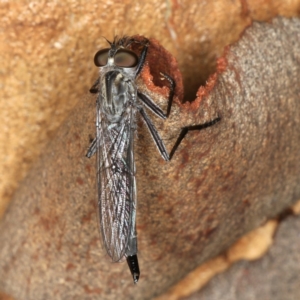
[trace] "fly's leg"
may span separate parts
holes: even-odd
[[[165,147],[162,141],[150,119],[147,120],[145,117],[145,112],[140,110],[140,112],[145,120],[148,127],[152,136],[156,143],[161,154],[165,160],[171,160],[176,150],[187,133],[191,130],[201,130],[209,127],[215,124],[222,119],[218,117],[206,123],[192,126],[187,126],[182,128],[180,133],[169,155],[165,155],[164,151],[162,151],[158,145],[160,142],[165,150]],[[162,76],[169,81],[170,85],[170,90],[168,103],[166,115],[162,110],[149,96],[140,92],[137,93],[139,99],[154,113],[161,118],[165,119],[169,116],[173,102],[174,94],[175,86],[176,88],[175,82],[169,75],[161,73]],[[156,134],[155,136],[153,133],[154,129]]]
[[[154,125],[142,107],[139,107],[139,111],[145,122],[150,132],[159,151],[163,158],[167,161],[169,160],[169,156],[166,149],[164,144],[156,129]]]
[[[95,94],[99,92],[99,90],[98,86],[100,81],[100,77],[99,77],[92,86],[89,91],[90,93]]]
[[[137,67],[136,72],[135,78],[136,77],[137,77],[141,71],[144,65],[148,50],[149,44],[149,42],[146,38],[144,42],[144,47],[141,53]],[[137,41],[135,41],[138,43],[141,43]]]
[[[169,159],[171,160],[176,150],[187,133],[191,130],[201,130],[209,127],[215,124],[221,120],[221,119],[222,118],[218,117],[216,118],[203,124],[196,125],[192,126],[187,126],[182,128],[180,133],[169,155]],[[175,82],[171,77],[166,74],[161,73],[162,77],[163,76],[169,81],[170,85],[170,91],[168,105],[167,110],[166,117],[168,117],[170,113],[174,95],[175,86]]]
[[[167,108],[166,119],[169,115],[171,110],[172,102],[173,104],[174,93],[176,86],[174,79],[169,76],[169,75],[162,73],[160,73],[163,77],[169,81],[170,85],[170,90],[168,104]]]
[[[90,158],[96,153],[97,147],[97,138],[95,138],[91,143],[88,150],[86,154],[86,157]]]
[[[175,88],[176,86],[175,82],[169,75],[161,73],[162,76],[169,81],[170,85],[170,90],[168,102],[167,111],[165,114],[163,111],[149,96],[138,91],[137,94],[139,99],[155,114],[162,119],[167,119],[170,113],[173,101]]]
[[[215,124],[221,120],[220,116],[214,119],[214,120],[207,122],[206,123],[192,126],[183,127],[171,151],[169,157],[170,159],[170,161],[173,156],[176,150],[187,133],[191,130],[201,130],[209,127]]]
[[[145,104],[148,109],[149,109],[159,117],[164,120],[166,119],[166,115],[158,105],[154,102],[153,102],[151,98],[145,94],[142,93],[138,91],[137,94],[138,98]]]

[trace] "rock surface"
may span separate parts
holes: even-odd
[[[300,70],[299,43],[300,21],[296,19],[287,20],[279,18],[270,23],[254,23],[251,28],[247,29],[239,42],[227,49],[225,56],[219,62],[218,74],[210,78],[210,93],[204,93],[192,104],[175,103],[171,116],[165,123],[156,122],[169,150],[182,126],[200,124],[220,116],[221,122],[201,132],[190,132],[183,141],[171,162],[166,164],[159,156],[145,127],[139,121],[138,142],[136,148],[138,203],[138,225],[141,277],[138,286],[133,286],[126,264],[111,264],[99,250],[99,239],[95,208],[95,161],[86,159],[84,155],[89,143],[89,135],[94,134],[94,101],[83,101],[78,104],[16,193],[9,209],[1,222],[0,271],[0,289],[18,299],[131,299],[149,299],[165,290],[202,262],[222,252],[241,236],[271,218],[300,198],[300,161],[299,156],[300,132],[294,128],[299,128],[300,117],[299,84]]]
[[[300,229],[300,216],[290,216],[281,223],[274,238],[274,243],[267,254],[262,258],[254,262],[243,261],[235,264],[227,271],[215,277],[204,289],[197,293],[181,299],[190,300],[202,300],[206,299],[215,300],[221,299],[226,300],[253,300],[257,299],[274,300],[283,300],[281,299],[295,300],[299,299],[300,289],[300,255],[299,251],[300,245],[299,233]]]

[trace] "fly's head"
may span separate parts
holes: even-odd
[[[110,48],[101,49],[95,54],[94,61],[95,65],[100,68],[100,73],[105,72],[113,70],[119,70],[126,75],[133,79],[134,79],[136,72],[137,67],[139,60],[137,54],[129,49],[130,45],[134,42],[134,39],[128,37],[124,37],[119,39],[116,36],[113,42],[108,41]]]
[[[95,54],[94,61],[95,65],[100,68],[100,81],[99,83],[101,92],[101,96],[98,98],[102,113],[109,123],[118,123],[124,114],[129,104],[136,102],[136,89],[135,80],[139,67],[139,58],[137,54],[130,49],[130,45],[136,41],[132,38],[124,37],[120,39],[115,38],[113,42],[108,41],[110,48],[101,49]]]

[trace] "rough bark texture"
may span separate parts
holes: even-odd
[[[1,224],[0,273],[2,291],[20,299],[149,299],[165,290],[202,262],[220,253],[242,235],[277,214],[300,197],[300,161],[299,156],[300,134],[299,129],[300,116],[299,85],[300,67],[299,44],[300,20],[277,19],[270,23],[255,23],[247,30],[239,42],[227,49],[225,56],[219,61],[220,73],[212,77],[208,85],[209,93],[198,92],[205,95],[190,104],[175,103],[170,119],[157,125],[169,149],[174,142],[181,126],[203,123],[220,115],[222,121],[207,130],[188,134],[170,163],[165,163],[160,157],[145,127],[139,121],[138,141],[136,149],[138,201],[138,225],[141,277],[139,284],[134,287],[126,264],[111,264],[99,250],[99,239],[95,209],[95,161],[83,157],[89,142],[89,134],[94,134],[94,99],[80,102],[47,148],[41,159],[34,167],[15,195],[14,199]],[[166,88],[160,88],[162,95]]]
[[[228,249],[220,255],[209,260],[192,271],[179,282],[173,286],[166,292],[154,298],[157,300],[176,300],[183,299],[186,297],[193,296],[199,292],[210,280],[218,274],[224,272],[232,266],[236,262],[242,260],[255,260],[260,258],[269,250],[273,243],[273,238],[277,228],[278,228],[278,219],[271,219],[260,227],[256,228],[242,237]]]
[[[140,34],[158,39],[178,60],[180,68],[183,74],[186,92],[186,99],[192,100],[200,84],[204,84],[209,75],[214,71],[216,58],[222,54],[224,46],[236,41],[243,30],[254,20],[269,20],[278,14],[289,16],[300,15],[300,0],[283,1],[279,0],[250,0],[246,1],[218,0],[211,1],[201,0],[167,1],[120,1],[92,0],[88,2],[75,0],[56,1],[52,0],[38,1],[18,0],[9,0],[0,2],[0,42],[1,88],[0,117],[2,124],[0,139],[0,216],[2,216],[14,192],[32,164],[41,153],[72,109],[82,97],[96,73],[92,60],[94,53],[106,44],[102,36],[112,39],[114,34]]]
[[[227,271],[217,276],[201,291],[187,297],[176,299],[195,300],[213,299],[232,300],[254,300],[258,299],[271,300],[280,300],[284,299],[295,300],[299,299],[300,289],[300,251],[299,253],[300,243],[299,235],[300,227],[300,216],[291,216],[281,223],[275,237],[274,243],[267,255],[260,260],[253,262],[243,261],[236,264]]]

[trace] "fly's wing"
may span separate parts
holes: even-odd
[[[109,256],[116,262],[123,258],[128,246],[129,239],[135,232],[135,203],[136,199],[135,182],[135,172],[133,146],[133,141],[134,135],[132,123],[134,121],[133,114],[133,108],[125,111],[121,122],[117,124],[108,124],[103,117],[102,113],[98,108],[97,145],[98,200],[100,227],[104,245]]]

